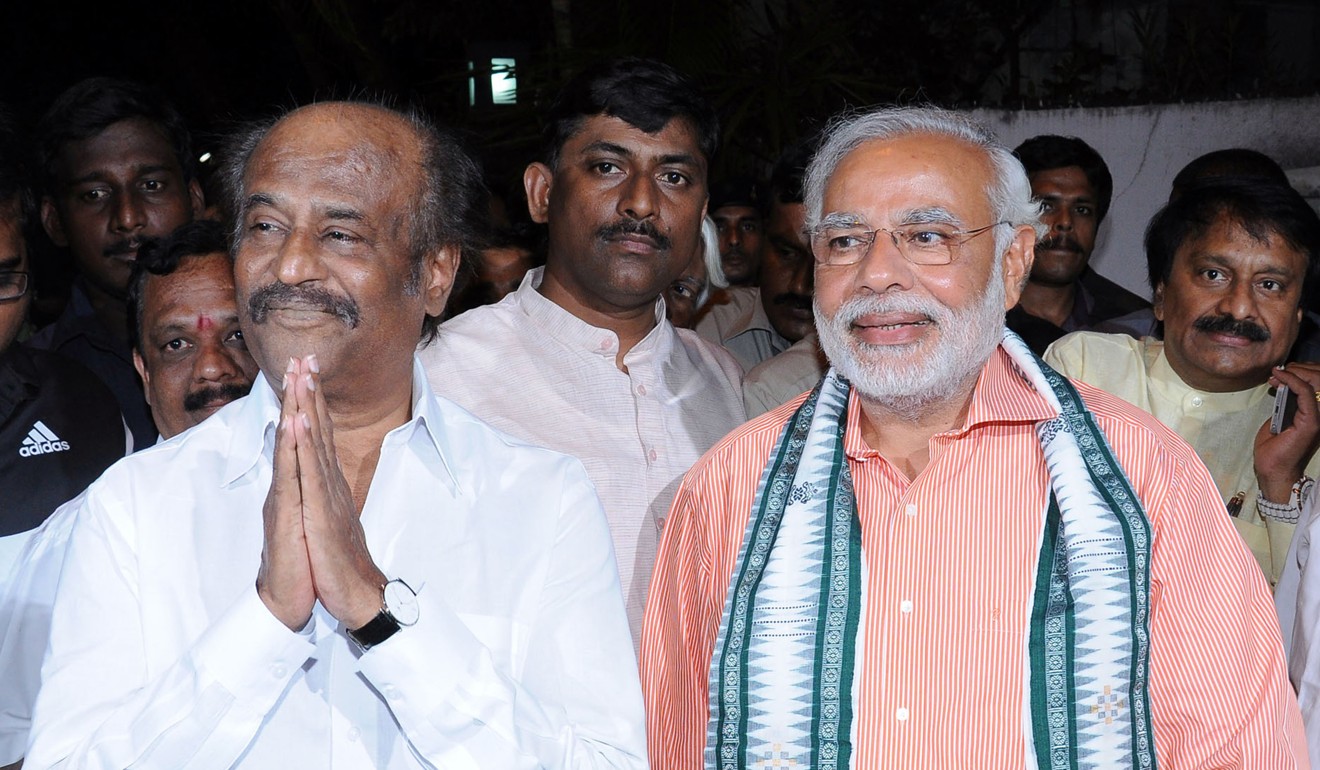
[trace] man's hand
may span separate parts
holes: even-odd
[[[275,440],[272,481],[263,509],[264,539],[261,563],[257,579],[258,594],[272,614],[292,630],[300,630],[308,622],[316,598],[304,529],[295,428],[299,420],[296,399],[292,396],[293,386],[303,368],[300,361],[291,358],[284,377],[281,413]]]
[[[296,448],[301,494],[302,523],[315,594],[329,613],[350,629],[360,628],[376,616],[382,607],[382,589],[386,580],[369,553],[354,497],[336,457],[332,423],[319,381],[319,369],[314,356],[308,356],[292,390],[298,409],[298,419],[295,423]]]
[[[1315,395],[1320,386],[1320,364],[1296,363],[1274,369],[1269,382],[1273,387],[1286,386],[1297,396],[1297,410],[1292,423],[1277,435],[1269,433],[1269,420],[1262,425],[1255,438],[1254,467],[1262,497],[1274,503],[1286,504],[1290,499],[1292,485],[1301,478],[1309,461],[1320,445],[1320,408]]]

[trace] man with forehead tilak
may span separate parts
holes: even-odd
[[[1003,321],[1030,269],[1040,216],[1023,169],[983,126],[957,114],[930,108],[883,109],[836,121],[806,174],[807,228],[816,262],[815,321],[831,368],[817,389],[743,426],[711,450],[686,476],[666,525],[647,605],[641,660],[653,768],[741,768],[773,763],[824,768],[958,767],[1005,768],[1197,767],[1229,755],[1249,767],[1304,767],[1300,719],[1285,675],[1266,585],[1223,513],[1211,479],[1190,448],[1150,416],[1100,391],[1066,380],[1041,363]],[[1225,603],[1244,609],[1227,622],[1217,617]]]
[[[481,182],[475,163],[421,117],[363,103],[325,103],[299,109],[236,139],[227,177],[236,214],[235,281],[246,339],[262,373],[251,394],[179,437],[128,458],[90,488],[78,517],[56,602],[29,758],[35,766],[231,767],[610,767],[643,765],[640,696],[607,525],[585,473],[575,460],[509,439],[432,394],[413,355],[418,339],[434,329],[450,289]]]

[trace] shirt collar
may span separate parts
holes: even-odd
[[[1017,371],[1001,344],[994,351],[981,372],[973,391],[971,403],[963,426],[948,433],[957,436],[986,423],[1038,423],[1058,416],[1058,411]],[[854,460],[876,455],[861,436],[861,402],[854,388],[850,394],[844,440],[845,453]]]
[[[1249,408],[1262,393],[1268,390],[1267,383],[1243,390],[1222,392],[1202,391],[1191,386],[1181,379],[1168,360],[1163,341],[1148,339],[1147,346],[1143,352],[1148,356],[1150,376],[1153,387],[1175,403],[1179,403],[1189,392],[1200,396],[1207,412],[1234,412]],[[1153,353],[1153,361],[1149,358]]]
[[[541,294],[538,289],[542,282],[545,268],[539,267],[528,271],[518,289],[504,301],[513,301],[530,320],[529,328],[537,329],[556,339],[613,361],[617,355],[619,347],[618,336],[611,330],[592,326]],[[673,327],[667,321],[663,299],[658,297],[654,309],[655,326],[625,357],[625,362],[636,356],[647,355],[666,356],[673,343]]]
[[[221,484],[226,487],[252,470],[262,458],[272,462],[276,427],[282,406],[263,373],[255,381],[249,395],[236,404],[229,447]],[[419,359],[414,355],[412,369],[412,400],[410,420],[386,434],[386,442],[396,435],[403,435],[402,442],[416,450],[433,452],[443,471],[442,478],[456,496],[463,492],[448,457],[463,450],[447,432],[446,425],[438,400],[431,389]]]

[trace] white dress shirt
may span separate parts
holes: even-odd
[[[49,633],[51,611],[67,544],[77,510],[84,500],[85,492],[57,509],[38,529],[24,533],[7,578],[0,586],[0,766],[11,764],[24,756],[29,737],[33,709],[40,682],[40,668]]]
[[[519,289],[496,304],[476,308],[441,325],[438,338],[419,352],[433,389],[499,429],[530,442],[572,455],[582,461],[601,498],[611,529],[631,630],[638,640],[660,530],[683,474],[713,444],[744,421],[740,367],[729,354],[686,329],[675,329],[665,318],[663,301],[656,301],[656,326],[624,356],[625,372],[616,365],[620,342],[612,331],[591,326],[539,293],[543,267],[529,272]]]
[[[417,591],[420,620],[363,654],[319,603],[306,629],[292,633],[265,608],[254,587],[263,543],[262,509],[270,484],[278,402],[263,376],[247,398],[234,402],[194,429],[119,462],[89,489],[74,528],[55,604],[28,760],[30,767],[159,768],[414,768],[642,767],[646,758],[640,692],[604,516],[582,468],[570,458],[520,443],[433,396],[415,362],[412,419],[386,435],[361,519],[372,558],[387,577],[403,579]]]

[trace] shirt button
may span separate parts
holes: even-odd
[[[900,611],[905,614],[911,613],[913,609],[913,602],[909,600],[902,600],[900,604]]]
[[[611,341],[607,338],[602,338],[599,344],[599,349],[602,351],[608,351],[611,346]]]
[[[899,707],[895,713],[895,718],[899,721],[906,721],[909,716],[909,712],[908,708],[904,707]]]
[[[655,462],[658,458],[658,454],[656,450],[652,449],[648,452],[648,457],[651,462]]]
[[[384,688],[384,695],[390,700],[399,700],[401,696],[397,689],[393,685],[389,685]]]
[[[1200,408],[1204,403],[1202,398],[1198,396],[1191,398],[1191,406]]]
[[[644,384],[642,385],[638,385],[637,390],[637,394],[644,396],[647,394],[647,390]]]
[[[287,673],[287,667],[282,663],[275,663],[271,665],[270,670],[271,674],[276,678],[284,678]]]
[[[914,517],[917,515],[917,508],[916,504],[908,503],[905,508],[905,513],[907,516]]]
[[[347,733],[347,737],[350,742],[355,742],[359,739],[360,735],[360,730],[356,727],[352,727]]]

